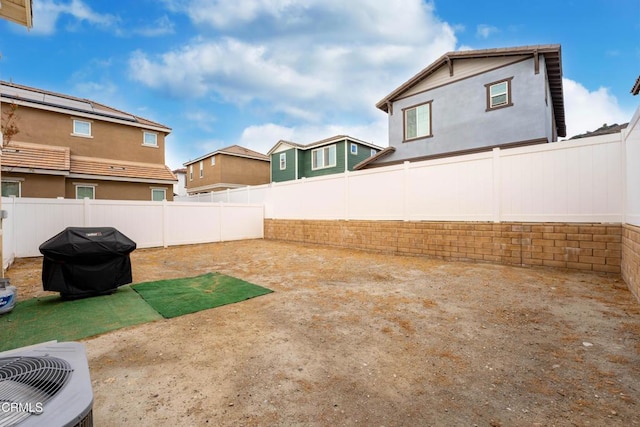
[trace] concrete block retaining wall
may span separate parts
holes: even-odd
[[[264,238],[269,239],[334,246],[403,255],[425,256],[447,260],[470,261],[480,261],[519,266],[545,266],[598,272],[621,273],[623,228],[622,224],[578,223],[521,223],[394,221],[295,220],[265,219]],[[629,242],[635,237],[634,248],[628,247],[629,257],[636,256],[635,270],[631,267],[637,284],[640,229],[624,227],[625,235],[630,235]]]
[[[640,301],[640,227],[624,224],[622,231],[622,257],[621,270],[623,279],[638,301]]]

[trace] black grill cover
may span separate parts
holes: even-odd
[[[62,297],[71,298],[78,298],[111,293],[119,286],[132,282],[132,272],[129,254],[136,249],[136,243],[113,227],[69,227],[40,245],[39,249],[44,257],[43,261],[42,280],[44,290],[60,292]]]

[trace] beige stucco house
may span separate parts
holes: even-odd
[[[173,184],[178,180],[165,164],[165,138],[172,130],[165,126],[93,101],[8,82],[0,82],[0,89],[3,126],[5,130],[2,152],[2,195],[20,197],[113,199],[124,200],[173,200]]]
[[[251,185],[265,184],[270,182],[270,161],[267,155],[236,145],[232,145],[207,154],[184,163],[187,170],[186,175],[186,189],[188,194],[193,194],[230,189]]]

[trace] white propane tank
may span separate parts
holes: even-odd
[[[5,278],[0,278],[0,314],[3,314],[9,312],[14,308],[17,296],[17,290],[15,286],[9,285],[9,279]]]

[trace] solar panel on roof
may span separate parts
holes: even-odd
[[[78,99],[74,99],[36,91],[8,86],[0,85],[0,89],[2,96],[13,99],[34,102],[39,104],[53,106],[76,111],[96,114],[107,117],[117,118],[128,121],[137,122],[136,118],[132,115],[113,110],[93,106],[90,102]]]
[[[44,98],[44,94],[13,87],[0,86],[0,89],[3,96],[22,99],[27,100],[38,102],[43,102]]]
[[[82,111],[91,112],[92,108],[90,103],[78,100],[70,99],[48,94],[45,94],[43,102],[50,105],[58,106]]]
[[[94,106],[92,109],[96,114],[113,117],[115,118],[119,118],[130,121],[136,121],[135,117],[129,114],[124,113],[112,110],[108,110],[99,108]]]

